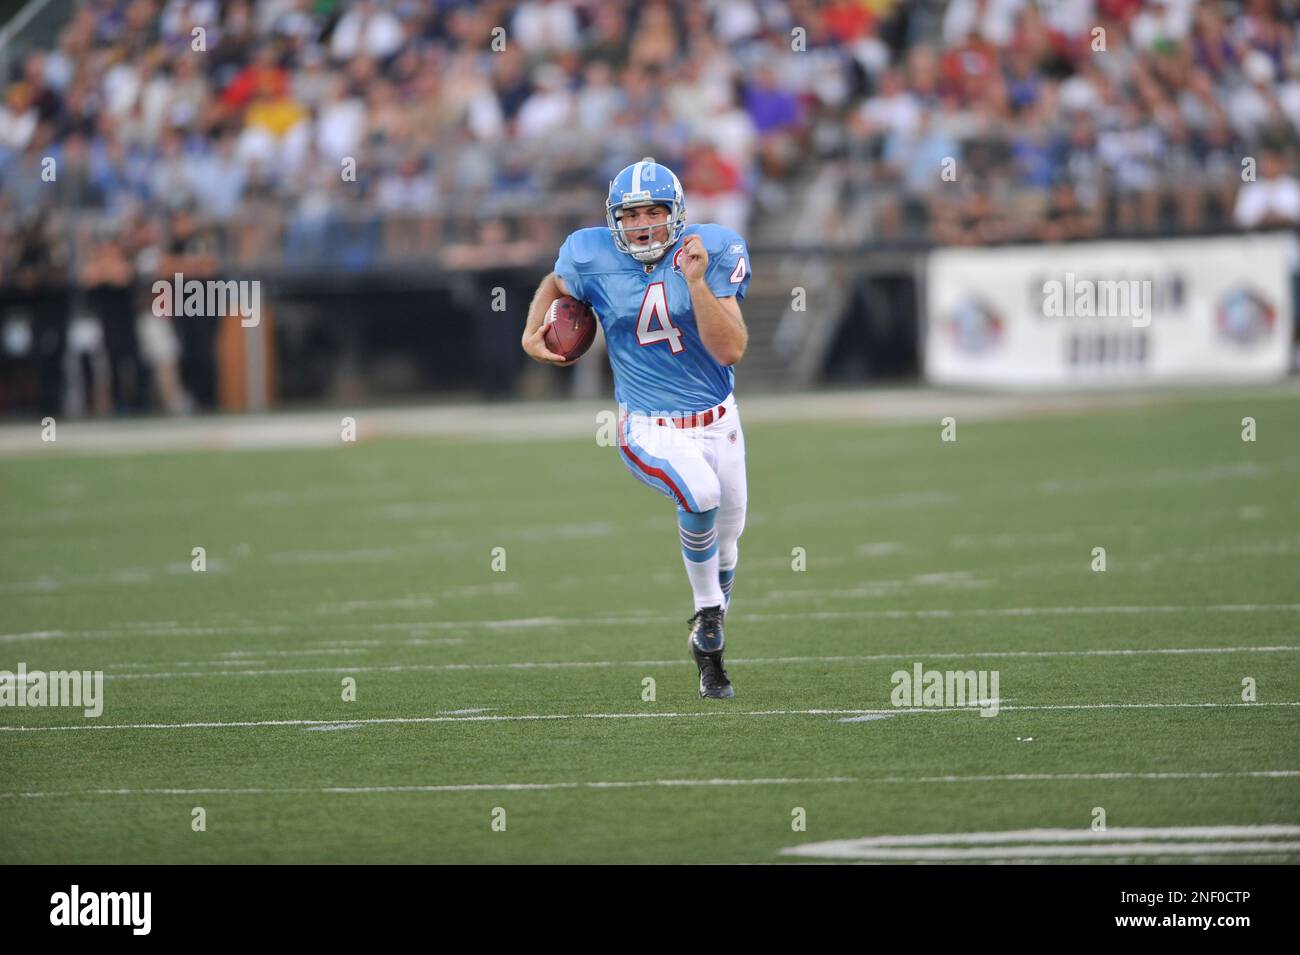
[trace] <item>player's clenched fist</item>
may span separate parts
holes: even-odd
[[[684,238],[682,248],[681,271],[686,280],[691,283],[703,280],[707,267],[709,259],[707,251],[697,235],[691,234]]]

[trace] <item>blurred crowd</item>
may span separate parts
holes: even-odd
[[[978,244],[1014,240],[1056,241],[1095,236],[1194,232],[1300,223],[1300,185],[1294,177],[1300,140],[1300,4],[1283,0],[1246,0],[1234,3],[1158,0],[955,0],[945,8],[937,43],[916,42],[873,73],[863,102],[851,106],[847,136],[853,163],[845,179],[871,202],[876,235],[917,231],[942,244]],[[946,156],[956,160],[949,180],[934,174]]]
[[[832,196],[813,232],[821,240],[860,243],[901,240],[958,244],[1244,229],[1299,223],[1300,0],[951,0],[526,0],[522,2],[431,0],[88,0],[76,4],[49,42],[11,57],[0,104],[0,296],[30,305],[29,342],[63,352],[68,330],[57,316],[93,302],[119,319],[101,321],[111,350],[143,368],[138,389],[110,389],[115,407],[212,405],[211,343],[156,323],[132,326],[141,286],[181,265],[194,276],[271,268],[310,273],[416,263],[459,269],[543,262],[566,229],[602,222],[605,182],[625,163],[648,154],[680,171],[691,218],[786,238],[786,224],[808,215],[812,185]],[[67,290],[63,304],[35,303],[41,289]]]
[[[0,218],[11,227],[49,207],[95,210],[118,224],[184,207],[222,226],[223,253],[231,262],[354,265],[461,244],[491,243],[503,217],[511,239],[542,238],[520,206],[592,218],[588,200],[628,158],[648,154],[679,169],[690,195],[692,218],[745,228],[755,207],[780,210],[791,182],[838,162],[849,194],[872,197],[861,240],[916,233],[938,241],[997,241],[1026,226],[1049,237],[1227,224],[1233,220],[1245,156],[1272,170],[1294,168],[1300,121],[1298,0],[953,0],[948,4],[883,0],[706,0],[467,2],[456,0],[92,0],[78,5],[51,49],[31,51],[12,65],[0,111]],[[1287,209],[1255,200],[1239,216],[1241,226]],[[42,178],[52,158],[57,178]]]

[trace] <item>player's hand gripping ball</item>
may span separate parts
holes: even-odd
[[[561,296],[552,303],[544,319],[544,342],[547,349],[569,361],[575,360],[586,352],[595,340],[597,320],[591,309],[576,299],[569,296]]]

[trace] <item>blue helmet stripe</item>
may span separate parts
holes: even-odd
[[[685,197],[678,178],[672,170],[649,159],[643,159],[624,168],[611,181],[606,204],[607,224],[618,249],[631,255],[643,262],[655,261],[681,237],[686,223]],[[633,252],[626,241],[618,213],[627,205],[662,204],[670,209],[669,224],[670,238],[664,246]]]

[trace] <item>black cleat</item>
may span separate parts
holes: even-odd
[[[723,620],[725,612],[721,605],[699,609],[689,621],[691,625],[690,640],[693,656],[697,650],[706,654],[721,651],[724,645]]]
[[[702,608],[690,619],[691,629],[688,644],[700,673],[699,691],[702,698],[734,698],[734,690],[723,663],[724,636],[722,626],[724,610],[720,607]]]

